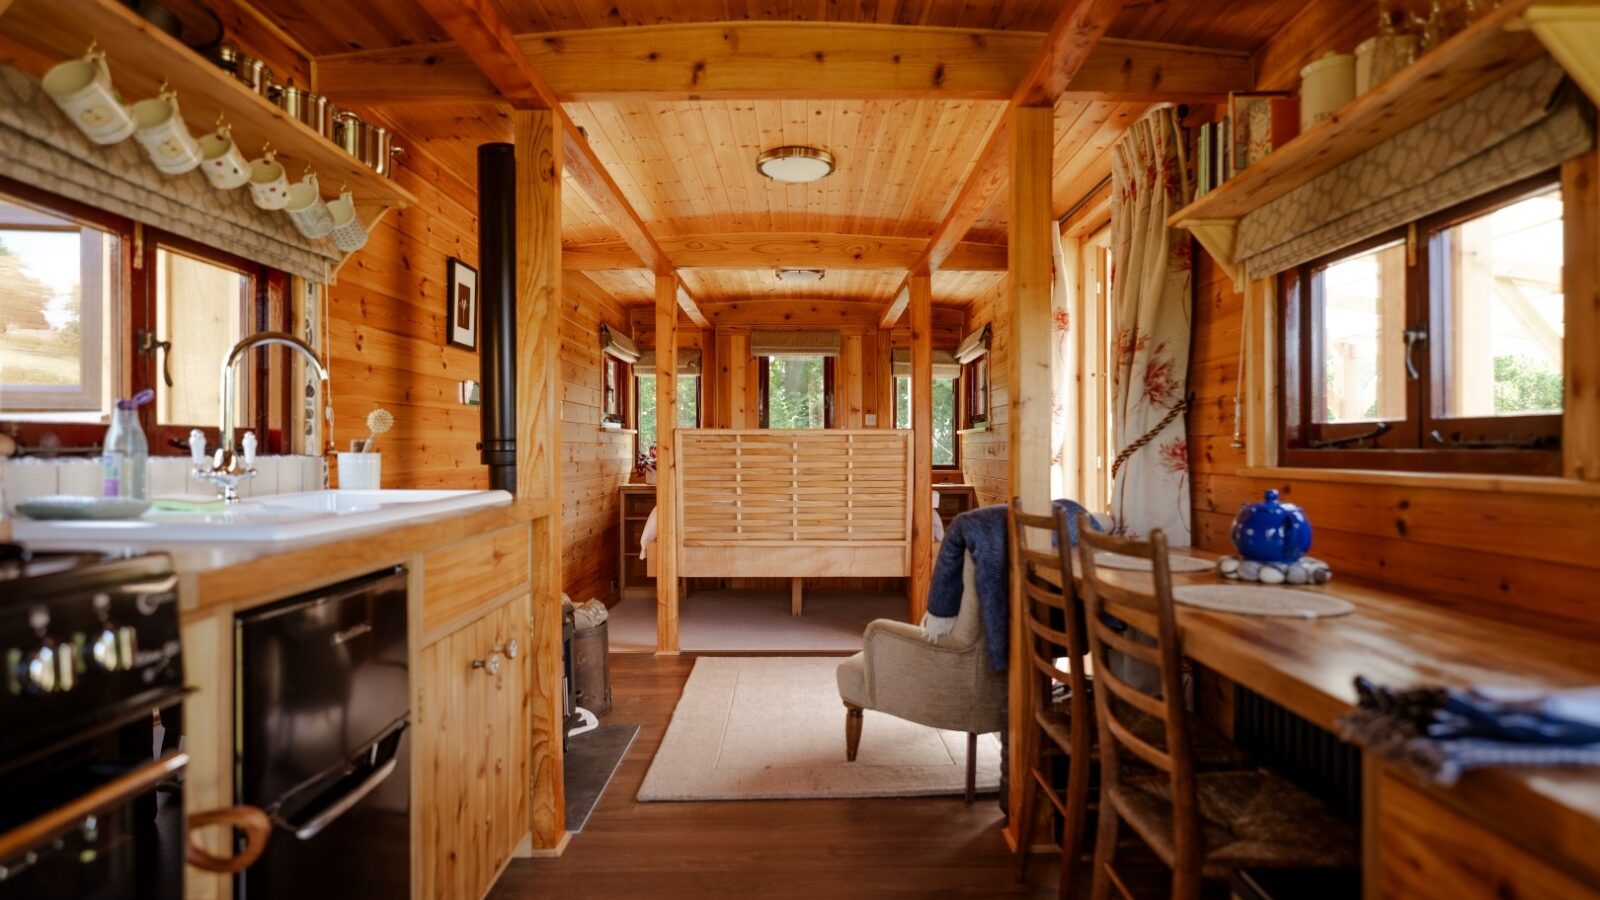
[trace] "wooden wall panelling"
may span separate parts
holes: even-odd
[[[516,110],[511,113],[516,150],[517,292],[517,493],[524,498],[560,498],[559,343],[561,306],[560,223],[563,149],[558,115],[546,110]],[[559,512],[535,520],[531,532],[533,571],[531,651],[516,665],[532,669],[531,757],[533,801],[531,815],[534,849],[548,851],[560,849],[566,840],[563,765],[563,682],[561,664],[561,522]]]
[[[676,474],[677,348],[678,307],[677,302],[678,278],[671,274],[657,274],[656,279],[656,334],[657,488],[657,649],[657,653],[677,653],[679,648],[679,550],[681,519]]]
[[[453,622],[488,601],[528,582],[531,575],[527,527],[517,526],[484,535],[428,553],[423,560],[426,593],[422,618],[425,635]]]
[[[352,257],[328,292],[330,342],[326,354],[332,373],[333,443],[342,449],[367,434],[364,418],[377,405],[395,413],[395,428],[382,438],[378,448],[384,455],[384,487],[398,488],[483,489],[488,479],[477,449],[480,432],[478,409],[460,405],[455,389],[459,380],[479,378],[478,353],[447,345],[447,265],[451,256],[477,264],[477,220],[471,202],[428,174],[436,165],[424,154],[408,154],[396,168],[396,178],[419,199],[414,206],[390,212],[373,231],[366,248]]]
[[[1051,404],[1050,360],[1052,257],[1055,224],[1051,215],[1049,187],[1051,171],[1053,109],[1045,107],[1023,107],[1012,110],[1008,155],[1010,163],[1009,312],[1012,341],[1008,370],[1011,404],[1008,432],[1010,487],[1027,509],[1036,511],[1050,508]],[[1015,600],[1012,613],[1009,707],[1011,771],[1021,773],[1034,678],[1028,675],[1022,615]],[[1012,779],[1010,798],[1011,822],[1019,821],[1025,779]],[[1020,572],[1012,572],[1012,597],[1021,597]]]
[[[562,589],[576,602],[609,596],[617,570],[618,488],[626,483],[632,469],[635,434],[601,427],[602,361],[599,329],[602,324],[624,335],[631,331],[627,310],[580,272],[563,272],[560,359],[561,363],[562,477]]]
[[[910,582],[910,622],[920,622],[926,607],[928,590],[932,573],[932,380],[932,279],[926,275],[914,275],[909,280],[910,302],[909,306],[912,336],[911,355],[911,416],[913,437],[911,507],[912,520]]]
[[[1011,495],[1009,424],[1011,414],[1010,365],[1011,340],[1010,297],[1008,282],[1003,283],[967,310],[966,332],[970,332],[987,324],[991,326],[990,373],[990,420],[986,428],[962,432],[959,436],[961,448],[961,466],[967,482],[975,487],[980,505],[1008,503]]]
[[[863,428],[864,404],[864,355],[863,348],[864,334],[842,334],[840,356],[838,360],[836,382],[837,404],[836,424],[840,427],[850,429]]]

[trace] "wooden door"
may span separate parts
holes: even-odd
[[[483,896],[528,831],[530,776],[528,752],[530,713],[527,599],[518,597],[424,648],[419,655],[417,719],[419,782],[417,812],[419,816],[420,896],[429,900],[475,900]],[[486,660],[499,653],[498,673],[490,673]],[[519,641],[515,659],[510,656],[509,641]]]

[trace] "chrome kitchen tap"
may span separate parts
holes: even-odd
[[[253,432],[247,432],[242,439],[242,456],[235,454],[232,444],[236,362],[251,347],[266,345],[281,345],[300,352],[314,368],[324,387],[329,379],[329,373],[312,348],[299,338],[287,333],[268,331],[250,335],[234,345],[223,361],[221,368],[221,445],[207,461],[205,437],[199,429],[191,430],[189,439],[194,477],[216,484],[221,491],[221,499],[228,503],[238,503],[238,485],[255,476],[256,437]]]

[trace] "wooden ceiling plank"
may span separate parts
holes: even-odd
[[[891,327],[909,303],[909,279],[937,270],[1009,179],[1011,113],[1014,109],[1046,105],[1053,106],[1123,9],[1124,0],[1078,0],[1062,9],[1023,81],[1015,89],[1006,115],[994,130],[972,173],[962,186],[945,217],[916,265],[910,270],[883,314],[883,326]]]
[[[918,238],[844,234],[829,232],[740,232],[736,233],[661,237],[656,239],[676,268],[737,269],[814,268],[829,270],[908,270],[918,261],[926,242]],[[624,241],[605,241],[565,246],[563,266],[569,270],[592,271],[641,268],[643,264],[637,253]],[[1005,245],[964,242],[957,244],[940,268],[951,271],[1004,271],[1007,265]]]
[[[671,263],[573,122],[530,61],[491,0],[417,0],[421,6],[474,62],[503,98],[519,108],[550,109],[556,114],[569,176],[588,194],[630,247],[657,273],[671,273]]]
[[[810,22],[711,23],[660,25],[509,36],[523,50],[525,62],[560,102],[734,99],[886,99],[919,98],[1008,100],[1039,59],[1046,35],[1037,33]],[[466,42],[419,45],[316,57],[318,88],[348,104],[471,102],[492,97],[497,78],[511,78],[523,69],[508,58],[507,35],[476,34],[472,41],[497,59],[497,77],[472,64],[477,55]],[[1059,77],[1061,59],[1043,64],[1058,75],[1044,91],[1079,93],[1104,99],[1195,101],[1219,98],[1253,84],[1252,62],[1248,53],[1107,38],[1085,55],[1071,79]],[[455,15],[471,15],[469,3]]]

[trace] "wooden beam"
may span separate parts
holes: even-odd
[[[931,275],[912,276],[909,284],[911,331],[911,419],[913,436],[912,509],[910,600],[910,622],[920,622],[925,611],[932,570],[932,345],[931,340],[933,328]]]
[[[893,328],[908,306],[911,298],[910,293],[910,276],[908,276],[893,300],[885,310],[880,321],[880,328]]]
[[[680,101],[695,99],[1010,99],[1037,60],[1046,37],[1042,33],[829,22],[743,21],[601,28],[516,36],[514,41],[561,102]],[[1249,54],[1204,48],[1106,39],[1061,89],[1087,98],[1133,102],[1218,100],[1254,84]],[[317,58],[318,89],[349,104],[452,103],[492,100],[495,86],[458,44],[411,45]]]
[[[915,264],[927,242],[919,238],[814,232],[750,232],[661,237],[658,242],[677,269],[696,268],[745,270],[783,267],[870,270],[905,270]],[[607,241],[564,246],[563,265],[570,270],[588,271],[647,268],[625,241]],[[958,242],[940,268],[949,271],[1003,271],[1007,265],[1004,245]]]
[[[682,312],[698,327],[702,329],[711,328],[709,321],[702,312],[693,297],[680,281],[677,287],[677,303]]]
[[[1076,0],[1059,13],[1026,77],[1015,89],[1005,117],[997,124],[967,181],[963,184],[923,254],[911,270],[911,276],[940,269],[978,217],[990,205],[1007,179],[1011,145],[1010,122],[1017,109],[1035,106],[1052,106],[1063,87],[1072,81],[1123,7],[1123,0]],[[884,315],[887,323],[901,292],[907,285],[902,284]],[[1050,192],[1047,184],[1045,196],[1047,207]]]
[[[525,663],[531,667],[531,770],[533,774],[531,825],[535,849],[557,849],[565,839],[563,756],[563,678],[561,664],[561,625],[560,414],[559,327],[561,312],[560,238],[562,145],[556,134],[558,114],[547,110],[515,110],[512,117],[516,164],[517,289],[517,488],[519,496],[550,498],[554,512],[536,520],[532,525],[533,591],[530,599],[533,645]]]
[[[1600,353],[1595,353],[1600,344],[1600,148],[1563,163],[1561,187],[1566,207],[1564,285],[1565,320],[1563,361],[1565,390],[1562,446],[1566,478],[1600,482]]]
[[[880,237],[868,234],[828,234],[824,232],[737,232],[663,237],[658,241],[676,269],[881,269],[910,269],[929,242],[915,237]],[[605,240],[595,243],[573,243],[562,248],[562,265],[571,271],[594,272],[610,269],[643,269],[646,265],[623,240]],[[945,271],[970,272],[1005,272],[1005,245],[998,243],[959,242],[941,267]]]
[[[1009,154],[1011,179],[1008,245],[1010,264],[1008,283],[1010,349],[1007,374],[1010,490],[1028,512],[1041,513],[1050,509],[1051,361],[1052,243],[1056,226],[1050,211],[1053,134],[1053,109],[1033,106],[1013,109]],[[1020,755],[1024,746],[1035,684],[1026,655],[1028,643],[1023,636],[1021,573],[1013,571],[1009,708],[1011,772],[1025,771],[1025,759]],[[1025,779],[1013,779],[1009,799],[1012,823],[1019,822]]]
[[[657,470],[656,506],[657,538],[655,545],[657,576],[657,653],[679,652],[679,499],[675,450],[677,409],[676,386],[678,342],[677,338],[679,279],[673,274],[658,274],[655,285],[655,306]]]

